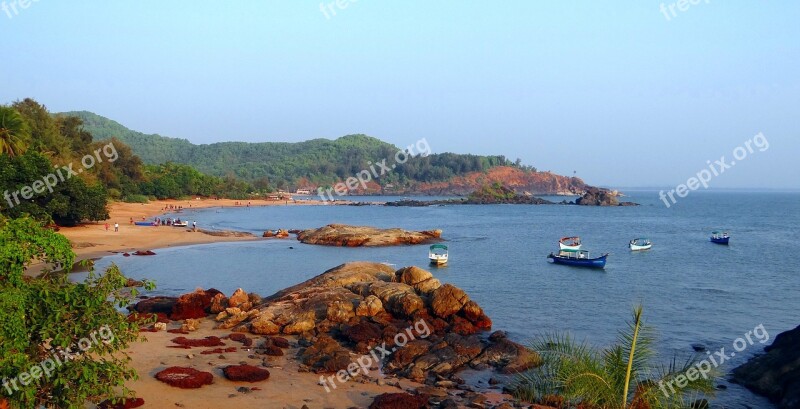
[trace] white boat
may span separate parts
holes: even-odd
[[[564,237],[559,240],[559,249],[562,251],[576,251],[581,249],[581,241],[580,237]]]
[[[186,227],[188,226],[188,222],[186,221],[176,221],[178,222],[173,222],[172,226],[175,227]]]
[[[430,246],[429,251],[429,259],[431,264],[442,265],[446,264],[448,261],[448,247],[442,244],[435,244]]]
[[[635,251],[648,250],[653,246],[650,240],[646,238],[636,238],[638,239],[631,240],[629,244],[630,251]]]

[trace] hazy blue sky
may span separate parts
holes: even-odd
[[[676,186],[724,155],[729,162],[734,149],[761,131],[770,143],[769,150],[755,152],[711,182],[713,187],[800,187],[800,2],[702,1],[667,18],[660,10],[661,1],[392,1],[360,0],[322,14],[319,1],[75,1],[37,0],[27,8],[0,12],[0,104],[31,96],[55,111],[90,110],[139,131],[186,138],[196,143],[233,140],[254,141],[293,141],[363,132],[404,147],[425,136],[434,152],[502,154],[545,170],[578,175],[590,183],[617,186]]]

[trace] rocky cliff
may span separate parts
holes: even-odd
[[[467,195],[479,189],[483,186],[498,182],[502,185],[521,193],[527,192],[534,195],[580,195],[589,187],[580,178],[563,176],[548,172],[532,172],[513,167],[500,166],[492,168],[485,172],[475,172],[453,178],[447,182],[421,183],[415,185],[412,193],[419,193],[433,195]]]
[[[765,348],[766,354],[756,357],[733,370],[733,381],[746,387],[754,392],[767,397],[781,409],[800,408],[800,326],[792,330],[779,334],[771,345]]]

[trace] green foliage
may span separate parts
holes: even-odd
[[[490,185],[486,184],[482,185],[479,189],[469,195],[469,200],[474,201],[496,202],[499,201],[511,200],[517,197],[517,194],[514,190],[504,186],[500,182],[495,182]]]
[[[689,359],[683,366],[673,365],[658,368],[652,367],[654,338],[651,331],[642,321],[642,310],[640,306],[634,312],[633,319],[626,331],[621,331],[615,344],[601,350],[589,346],[586,342],[578,343],[566,334],[554,334],[545,336],[533,342],[530,349],[538,353],[543,361],[542,366],[519,376],[513,388],[516,397],[531,402],[553,401],[553,395],[563,398],[568,405],[581,405],[605,409],[646,408],[688,408],[700,393],[710,395],[714,392],[713,377],[705,378],[701,377],[688,383],[685,388],[675,388],[677,392],[665,394],[660,387],[662,382],[668,382],[696,365],[695,360]],[[632,392],[629,387],[629,381],[633,384]]]
[[[41,154],[33,151],[29,151],[20,156],[12,157],[0,154],[0,184],[4,189],[3,207],[0,214],[14,218],[28,214],[42,221],[53,221],[65,225],[75,224],[83,220],[103,220],[109,217],[106,205],[106,192],[103,186],[98,184],[89,185],[82,179],[74,177],[60,181],[53,187],[53,193],[46,190],[42,193],[36,193],[26,201],[22,196],[22,189],[29,186],[55,171],[49,160]]]
[[[10,156],[16,156],[24,152],[30,141],[30,130],[27,123],[17,110],[11,107],[0,105],[0,154],[6,154]]]
[[[124,387],[124,381],[137,378],[135,372],[128,367],[130,359],[122,350],[138,338],[138,324],[127,320],[117,309],[130,303],[133,296],[123,294],[126,279],[114,265],[102,275],[91,273],[84,283],[70,283],[66,274],[49,273],[40,278],[28,278],[24,276],[26,268],[34,261],[66,266],[73,265],[75,256],[66,238],[41,226],[29,217],[12,220],[0,220],[0,378],[4,383],[0,391],[0,396],[9,400],[13,407],[30,408],[37,407],[84,408],[87,401],[96,403],[119,395],[128,396],[131,392]],[[68,350],[81,353],[67,358],[65,354]]]
[[[317,139],[296,143],[258,143],[228,142],[205,145],[195,145],[184,139],[169,138],[158,135],[148,135],[131,130],[116,122],[89,112],[82,111],[65,113],[82,118],[86,129],[99,138],[117,137],[131,146],[147,164],[161,164],[170,162],[188,164],[205,173],[218,176],[232,175],[257,185],[262,192],[275,188],[307,187],[307,185],[328,186],[351,177],[386,158],[388,166],[394,164],[396,154],[400,148],[366,135],[347,135],[335,140]],[[396,187],[409,187],[415,183],[445,181],[455,176],[503,165],[513,166],[512,162],[501,156],[485,156],[445,153],[414,157],[380,178],[381,185],[392,184]],[[264,186],[267,180],[272,182],[270,186]]]

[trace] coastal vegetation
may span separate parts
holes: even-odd
[[[633,317],[627,329],[619,332],[617,342],[603,349],[596,349],[584,342],[578,342],[569,335],[558,333],[544,336],[534,341],[529,348],[533,352],[538,353],[542,360],[542,365],[530,371],[520,374],[513,388],[515,396],[523,400],[561,407],[584,407],[610,409],[643,408],[684,408],[695,407],[700,394],[714,395],[713,376],[685,377],[685,373],[697,372],[695,359],[688,359],[682,366],[674,360],[667,366],[653,366],[652,362],[655,357],[653,346],[655,341],[652,331],[643,321],[643,307],[634,308]],[[680,376],[685,382],[679,387],[664,387]]]
[[[75,257],[67,238],[49,229],[43,228],[40,223],[30,218],[7,219],[0,217],[0,377],[3,383],[0,393],[0,407],[4,397],[14,407],[84,408],[87,401],[96,403],[119,396],[130,395],[123,383],[136,377],[123,350],[138,338],[139,324],[128,320],[118,309],[129,304],[136,292],[122,292],[127,280],[115,266],[100,275],[90,274],[83,283],[71,283],[66,275],[51,272],[34,279],[25,277],[25,271],[35,260],[53,266],[72,265]]]
[[[13,219],[28,215],[38,220],[63,225],[72,225],[85,221],[105,220],[109,217],[106,205],[108,199],[138,202],[146,201],[150,198],[164,199],[191,196],[216,196],[243,199],[254,191],[254,187],[232,176],[218,177],[204,174],[188,165],[171,163],[146,166],[128,145],[116,138],[99,140],[84,128],[82,118],[65,115],[52,115],[45,106],[31,99],[26,99],[0,108],[0,185],[3,189],[3,199],[0,203],[0,214]]]
[[[146,164],[159,164],[169,162],[188,164],[205,173],[217,176],[231,175],[254,184],[280,189],[299,188],[314,186],[327,187],[354,175],[383,159],[392,160],[401,148],[366,135],[357,134],[344,136],[334,140],[318,139],[295,143],[273,142],[254,143],[230,142],[196,145],[185,139],[171,138],[153,134],[149,135],[129,129],[114,121],[87,111],[77,111],[63,114],[81,118],[84,128],[99,138],[116,137],[131,146]],[[399,190],[418,184],[446,181],[454,177],[472,172],[482,172],[498,166],[511,166],[529,172],[536,172],[535,168],[522,165],[520,160],[513,162],[501,155],[491,156],[447,153],[415,157],[401,163],[380,178],[380,184]]]

